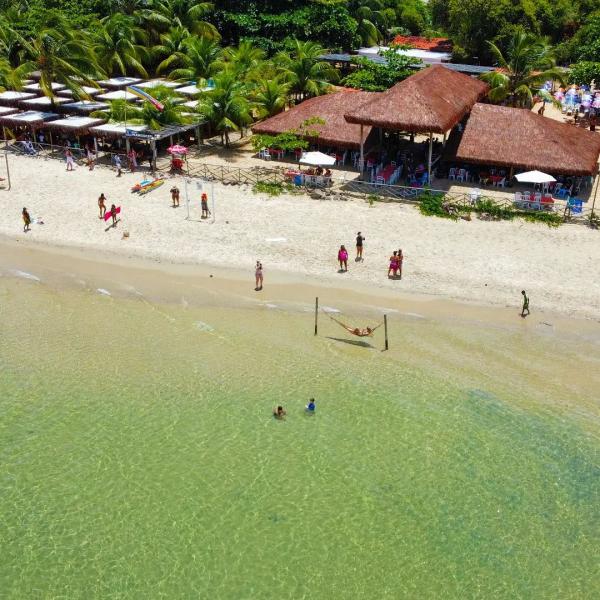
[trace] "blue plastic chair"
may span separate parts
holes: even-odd
[[[581,214],[583,211],[583,202],[581,199],[575,198],[569,198],[567,207],[571,212],[573,214]]]
[[[569,188],[565,187],[562,187],[558,190],[557,195],[560,198],[565,198],[568,196],[570,196],[570,193]]]

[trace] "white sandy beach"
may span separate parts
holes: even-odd
[[[169,179],[162,187],[143,197],[130,193],[131,186],[143,179],[145,175],[125,173],[119,180],[111,169],[97,168],[91,173],[84,166],[69,174],[61,161],[9,156],[13,190],[0,190],[0,236],[56,246],[93,249],[99,259],[118,254],[174,263],[202,264],[246,270],[252,287],[254,260],[261,259],[265,269],[265,287],[269,284],[269,272],[283,271],[317,283],[357,287],[372,290],[383,288],[477,303],[519,307],[521,289],[526,288],[531,298],[532,310],[544,310],[582,317],[600,318],[600,233],[581,225],[564,225],[556,229],[517,220],[511,222],[453,221],[420,215],[416,207],[402,204],[376,204],[373,208],[361,201],[314,200],[304,196],[269,197],[253,194],[251,188],[215,185],[216,222],[200,221],[199,192],[194,182],[189,187],[194,220],[186,220],[184,181],[180,178]],[[349,273],[337,273],[336,251],[343,242],[354,257],[354,238],[359,229],[366,238],[363,263],[349,262]],[[98,218],[97,199],[101,191],[108,197],[107,207],[112,203],[122,206],[121,220],[116,229],[110,229]],[[405,256],[403,281],[389,281],[386,276],[390,252],[401,247]],[[21,209],[26,205],[32,217],[41,217],[45,224],[34,224],[28,234],[22,232]],[[172,209],[169,188],[175,183],[181,189],[182,207]]]

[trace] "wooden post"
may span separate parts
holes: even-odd
[[[318,297],[316,297],[315,304],[315,320],[314,335],[316,336],[318,332],[318,309],[319,301]]]
[[[359,169],[361,173],[361,177],[364,169],[364,147],[363,132],[364,134],[363,128],[363,124],[361,124],[360,127],[360,156]]]
[[[387,315],[384,314],[384,322],[385,342],[385,348],[386,352],[389,348],[388,337],[388,332]]]
[[[432,153],[433,135],[430,131],[429,137],[429,141],[428,162],[428,183],[430,187],[432,183],[431,180]]]

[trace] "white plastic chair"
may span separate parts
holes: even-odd
[[[263,149],[262,152],[262,158],[265,160],[271,160],[271,155],[268,149]]]
[[[456,180],[464,183],[466,175],[465,169],[462,169],[461,167],[456,175]]]
[[[453,167],[449,169],[449,174],[448,179],[451,180],[455,180],[456,178],[456,168]]]
[[[498,187],[500,187],[504,188],[506,183],[506,179],[504,176],[501,180],[497,181],[495,185]]]

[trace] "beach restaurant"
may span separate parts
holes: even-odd
[[[431,181],[433,134],[442,134],[445,141],[448,134],[470,111],[475,104],[485,96],[489,88],[487,84],[481,81],[451,70],[441,65],[432,65],[400,82],[385,92],[374,95],[372,99],[346,111],[344,115],[347,122],[361,125],[360,146],[361,163],[364,167],[365,127],[379,128],[381,132],[405,132],[411,134],[422,134],[428,136],[429,147],[427,163],[427,178]]]
[[[325,149],[333,148],[337,161],[343,164],[348,151],[358,151],[361,146],[361,133],[363,137],[363,143],[373,143],[371,126],[363,127],[350,123],[344,119],[344,112],[371,99],[377,93],[347,90],[308,99],[289,110],[287,110],[252,126],[253,134],[274,136],[294,130],[301,137],[316,145],[318,149]],[[269,155],[279,156],[283,152],[276,148],[266,148]],[[317,119],[322,122],[309,123],[313,119]]]
[[[454,154],[455,160],[474,165],[492,165],[496,167],[503,167],[509,171],[507,180],[511,180],[515,172],[537,170],[555,175],[576,176],[590,176],[596,173],[600,147],[600,136],[584,129],[535,114],[529,110],[478,103],[473,107],[463,132],[452,132],[457,139],[448,144],[448,148],[456,148]]]

